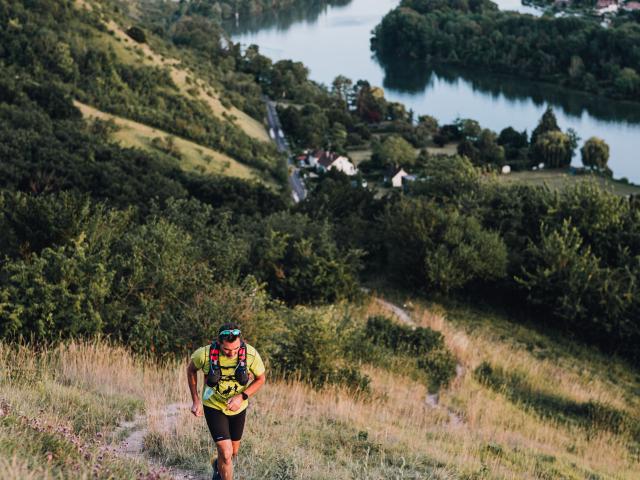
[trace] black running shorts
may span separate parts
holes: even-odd
[[[246,409],[239,414],[228,416],[221,411],[207,406],[203,406],[207,424],[214,442],[225,440],[239,441],[242,437],[245,423]]]

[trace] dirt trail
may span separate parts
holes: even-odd
[[[189,408],[189,405],[181,403],[175,403],[167,406],[160,411],[155,411],[137,415],[132,421],[122,422],[116,431],[116,436],[121,432],[125,431],[129,432],[127,437],[115,448],[115,454],[146,462],[152,466],[155,473],[168,474],[175,480],[197,480],[209,477],[196,473],[181,469],[164,467],[156,460],[144,454],[144,439],[148,432],[147,419],[147,415],[152,415],[162,418],[161,431],[165,432],[169,432],[175,429],[180,413]]]
[[[376,297],[375,300],[378,304],[392,313],[403,323],[410,326],[415,329],[418,325],[407,310],[389,301]],[[434,409],[440,409],[447,412],[450,423],[455,426],[461,425],[465,422],[462,417],[452,409],[439,403],[440,396],[439,393],[430,393],[426,395],[425,404]],[[464,366],[459,363],[456,366],[456,381],[461,380],[465,372]]]

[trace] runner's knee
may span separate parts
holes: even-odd
[[[220,442],[217,444],[218,454],[219,461],[220,461],[226,464],[232,462],[233,448],[230,441],[229,442],[225,441],[226,442]]]

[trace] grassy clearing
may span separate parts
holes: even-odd
[[[633,479],[640,468],[640,448],[634,428],[640,418],[640,376],[625,364],[569,342],[553,340],[525,326],[516,325],[499,316],[456,307],[447,308],[415,304],[412,313],[418,324],[440,330],[466,372],[441,394],[438,409],[425,402],[427,387],[403,374],[365,364],[362,369],[372,377],[372,394],[358,397],[334,387],[318,391],[298,381],[269,381],[252,403],[238,469],[239,479],[339,479],[496,478]],[[92,438],[100,431],[108,438],[118,420],[131,417],[137,408],[145,410],[149,429],[144,448],[160,462],[207,474],[213,447],[204,422],[183,409],[167,430],[167,405],[189,402],[184,361],[150,366],[151,361],[131,356],[126,350],[99,343],[72,344],[42,353],[47,369],[35,369],[34,357],[29,350],[0,344],[0,358],[5,369],[0,386],[0,397],[29,415],[36,414],[55,425],[66,425],[83,438]],[[0,466],[8,466],[14,478],[27,478],[35,472],[64,472],[67,463],[32,462],[32,458],[42,459],[51,448],[51,438],[33,440],[36,450],[20,453],[11,439],[33,434],[29,427],[3,416],[1,425]],[[375,301],[360,306],[346,306],[329,309],[338,316],[347,314],[362,319],[389,311]],[[56,458],[69,458],[69,465],[79,460],[64,444],[56,449]],[[478,366],[491,365],[492,383],[478,376]],[[128,460],[118,459],[110,468],[143,468]],[[605,415],[592,415],[580,405],[597,405]],[[451,412],[461,421],[452,421]]]
[[[640,187],[627,184],[607,178],[595,175],[572,175],[563,170],[544,170],[540,171],[513,172],[507,175],[498,175],[490,177],[502,183],[509,184],[514,184],[547,185],[550,189],[559,190],[574,185],[581,182],[591,181],[595,182],[603,188],[622,196],[640,194]]]
[[[184,169],[201,173],[210,173],[230,176],[247,179],[255,179],[259,178],[255,171],[247,166],[222,153],[182,138],[171,135],[161,130],[130,120],[100,111],[88,105],[75,101],[74,103],[81,111],[84,117],[88,119],[99,119],[105,121],[112,121],[118,129],[112,136],[124,147],[132,147],[161,154],[168,155],[166,146],[170,141],[173,145],[172,155]]]
[[[348,152],[348,156],[357,167],[361,162],[370,160],[372,154],[372,150],[354,150]]]
[[[458,143],[449,143],[441,147],[435,146],[431,146],[427,147],[428,153],[432,155],[445,155],[450,156],[457,155],[457,151]]]

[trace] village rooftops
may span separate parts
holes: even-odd
[[[618,4],[618,0],[598,0],[596,5],[596,9],[600,10],[609,7],[613,5],[617,5]]]
[[[318,157],[318,163],[324,167],[329,168],[339,157],[340,156],[335,153],[331,152],[322,152],[322,154]]]

